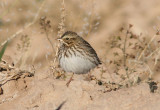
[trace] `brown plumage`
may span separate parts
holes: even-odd
[[[87,73],[88,72],[93,68],[94,68],[101,63],[97,55],[95,50],[92,48],[90,44],[77,34],[74,32],[69,31],[65,32],[59,40],[61,41],[61,45],[58,52],[59,63],[62,69],[67,72],[71,72],[79,74]]]

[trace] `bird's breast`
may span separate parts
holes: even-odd
[[[72,56],[69,56],[67,57],[63,55],[60,60],[59,63],[60,61],[60,66],[65,70],[63,71],[69,72],[78,73],[76,74],[86,73],[91,69],[95,67],[96,65],[88,59],[81,55],[76,55],[72,54]]]

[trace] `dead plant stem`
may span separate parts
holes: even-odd
[[[87,36],[88,38],[92,30],[92,26],[93,14],[94,11],[93,0],[92,0],[91,13],[91,15],[89,21],[89,27]]]
[[[50,44],[52,48],[54,54],[55,50],[54,47],[50,39],[47,31],[45,31],[45,32],[47,39]]]
[[[123,64],[126,69],[126,46],[127,40],[128,32],[127,32],[125,37],[123,49],[123,56],[124,64]]]
[[[139,61],[146,50],[151,43],[156,37],[158,35],[154,35],[149,42],[145,47],[141,53],[138,58],[138,62]]]

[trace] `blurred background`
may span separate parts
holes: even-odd
[[[26,101],[27,106],[36,107],[35,103],[41,107],[41,103],[46,104],[46,100],[54,106],[53,102],[57,103],[56,107],[61,103],[64,98],[62,94],[66,97],[73,97],[69,95],[75,94],[75,90],[69,90],[69,94],[64,90],[66,81],[53,80],[54,78],[49,76],[54,73],[48,73],[48,68],[55,59],[58,43],[56,39],[62,35],[66,31],[73,31],[77,33],[89,42],[96,51],[102,62],[102,67],[97,70],[92,72],[93,74],[105,72],[103,81],[109,81],[110,75],[111,72],[113,76],[114,82],[121,83],[119,79],[128,83],[122,85],[126,87],[139,83],[139,79],[147,79],[153,77],[156,81],[160,81],[159,72],[160,74],[160,64],[159,60],[160,50],[160,39],[159,35],[160,23],[160,0],[105,0],[0,0],[0,50],[8,39],[9,43],[3,57],[8,62],[13,62],[17,68],[28,70],[32,64],[36,70],[35,77],[30,79],[28,78],[25,83],[22,79],[16,80],[20,82],[11,82],[9,87],[7,84],[3,86],[3,90],[9,93],[5,92],[1,99],[7,99],[9,94],[13,97],[13,93],[17,94],[17,90],[21,92],[17,95],[22,96],[21,99]],[[125,96],[117,99],[121,94],[112,93],[110,99],[105,93],[101,94],[106,95],[105,100],[109,99],[108,103],[113,102],[110,108],[119,107],[114,104],[121,105],[121,100],[125,100],[121,108],[126,107],[126,102],[132,108],[133,101],[128,101],[128,94],[132,96],[130,99],[139,98],[134,102],[141,108],[141,102],[146,102],[146,105],[142,104],[144,108],[148,106],[153,107],[157,107],[159,101],[157,97],[153,98],[158,100],[154,104],[150,104],[151,100],[146,97],[151,95],[148,89],[148,85],[142,85],[138,88],[135,88],[134,96],[132,93],[132,88],[130,93],[121,93]],[[76,95],[67,106],[70,107],[76,103],[79,107],[78,101],[87,104],[86,101],[90,100],[91,96],[88,96],[88,90],[87,93],[87,97],[80,98]],[[85,88],[89,87],[90,93],[96,94],[100,87],[97,83],[93,86],[92,84],[85,81],[79,83],[84,83]],[[76,79],[74,84],[77,93],[82,94],[84,88],[78,84]],[[106,105],[101,98],[97,98],[100,104],[100,106],[103,102],[105,107]],[[143,88],[142,92],[147,94],[143,97],[139,90]],[[58,91],[53,90],[55,82],[59,86],[55,89]],[[22,91],[27,90],[31,92],[27,94]],[[17,103],[13,101],[13,106],[9,106],[12,108]],[[5,103],[4,108],[11,104]],[[24,101],[18,100],[20,104]],[[108,67],[108,70],[102,70]],[[16,83],[18,85],[16,89],[15,88]],[[136,92],[138,96],[134,97]],[[130,76],[126,76],[128,72]],[[41,69],[45,69],[42,72]],[[40,98],[42,102],[39,102]],[[114,101],[110,101],[111,98]],[[115,97],[112,98],[113,94]],[[57,60],[56,63],[58,65]]]

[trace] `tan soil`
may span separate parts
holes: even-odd
[[[71,75],[70,73],[66,73],[66,78],[56,79],[52,72],[49,71],[49,61],[53,60],[55,54],[48,56],[48,60],[46,60],[46,55],[52,52],[51,47],[44,34],[41,34],[40,26],[38,22],[24,31],[23,34],[27,34],[31,40],[31,46],[27,52],[23,56],[22,65],[18,68],[27,70],[31,69],[30,65],[34,65],[35,69],[36,69],[34,77],[22,77],[17,80],[11,80],[2,86],[3,93],[0,97],[0,110],[54,110],[64,102],[61,110],[160,110],[160,89],[158,88],[155,93],[151,93],[148,83],[145,80],[140,83],[130,87],[124,87],[112,90],[118,86],[112,88],[111,86],[107,87],[103,85],[98,85],[96,81],[100,80],[106,82],[113,82],[118,83],[121,79],[113,70],[109,63],[105,64],[104,63],[109,60],[116,59],[112,54],[114,50],[109,50],[109,46],[105,43],[110,40],[110,36],[115,35],[120,27],[130,24],[134,24],[133,31],[137,34],[143,33],[150,39],[155,33],[153,26],[157,25],[158,27],[160,19],[156,19],[160,16],[160,0],[149,1],[143,0],[121,0],[117,1],[113,0],[95,0],[95,11],[101,18],[99,21],[100,25],[96,31],[92,32],[88,38],[84,37],[93,47],[95,49],[103,63],[101,66],[94,69],[90,72],[96,79],[90,81],[86,80],[87,75],[75,75],[69,87],[65,86]],[[13,34],[18,30],[22,28],[26,22],[32,21],[32,13],[35,13],[39,7],[41,2],[37,2],[30,0],[26,2],[23,0],[15,5],[11,9],[15,15],[13,18],[10,12],[1,18],[4,23],[0,36],[5,35],[0,40],[4,41],[9,36]],[[68,30],[72,30],[81,33],[83,21],[83,16],[91,9],[90,7],[92,2],[83,0],[70,0],[64,2],[66,3],[67,19]],[[60,21],[60,1],[56,0],[47,0],[43,10],[40,16],[47,16],[51,21],[54,28],[51,37],[54,45],[56,42],[57,26]],[[10,56],[14,63],[18,60],[21,55],[21,53],[17,51],[16,47],[20,37],[16,37],[9,45],[6,51],[5,55]],[[157,83],[160,81],[159,71],[152,76]],[[0,7],[4,12],[12,2],[12,0],[6,0],[8,4],[6,8]],[[12,19],[8,24],[5,20],[8,18]],[[137,73],[140,73],[145,68],[140,68]],[[118,73],[123,74],[124,68]],[[102,67],[106,71],[102,72]],[[73,22],[71,27],[68,25]],[[46,14],[45,10],[49,10]],[[22,9],[22,12],[17,11]],[[27,19],[25,15],[29,16]],[[6,31],[8,27],[9,32]],[[155,39],[159,41],[159,38]],[[6,2],[3,0],[1,2]]]

